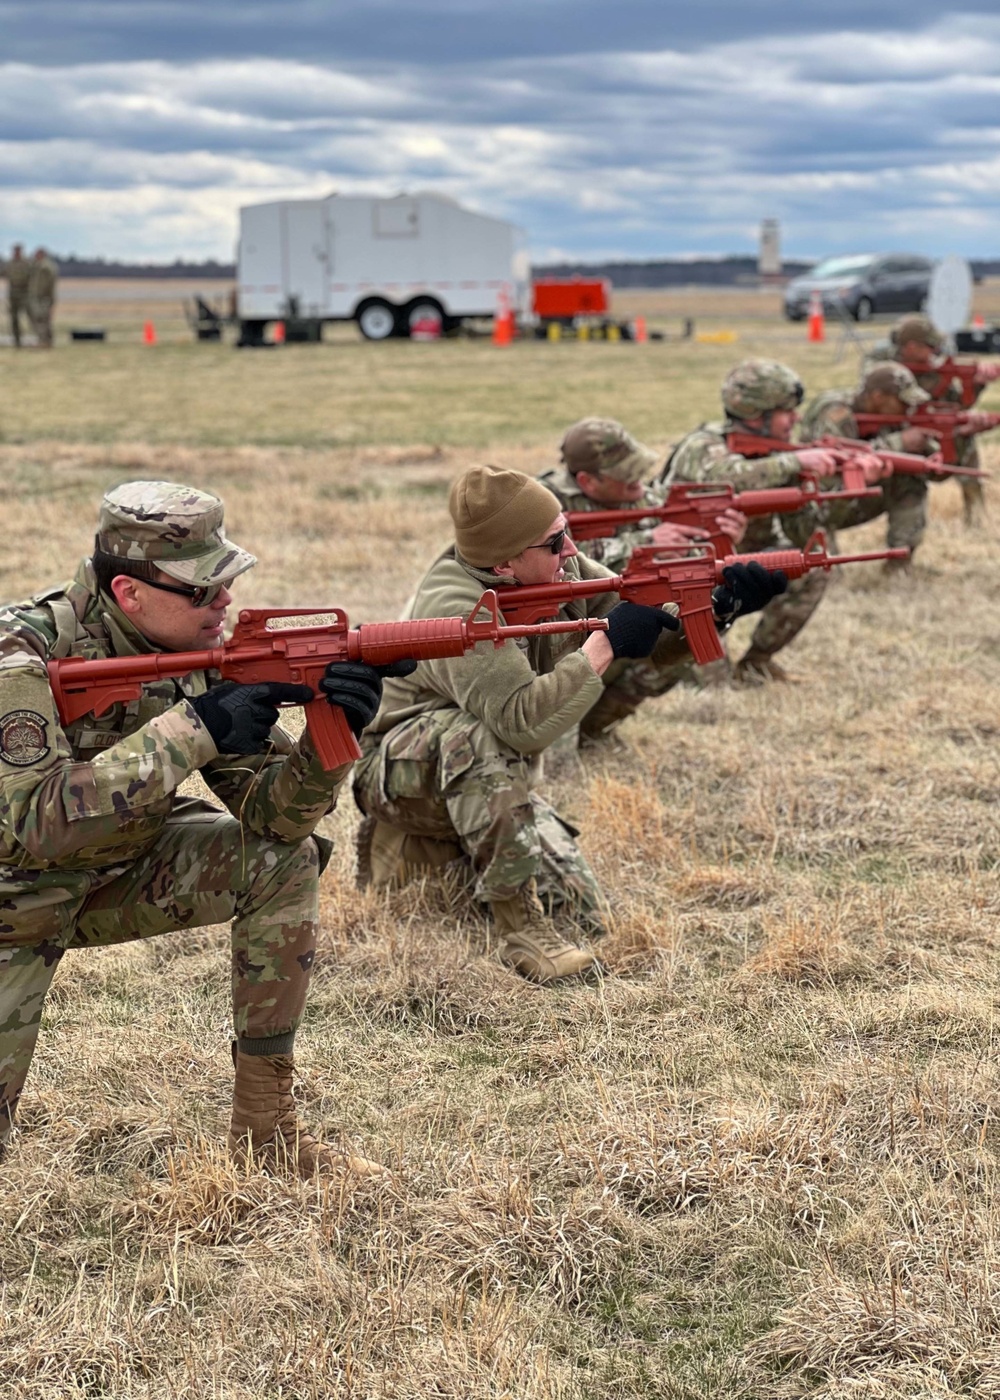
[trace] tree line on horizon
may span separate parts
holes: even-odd
[[[532,266],[533,278],[605,278],[619,289],[636,288],[650,289],[683,285],[729,286],[756,283],[758,275],[756,258],[747,254],[689,259],[624,260],[599,262],[565,262]],[[62,276],[82,278],[215,279],[234,279],[236,274],[235,264],[213,260],[191,261],[178,258],[170,262],[150,262],[132,263],[102,258],[61,257],[53,254]],[[1000,275],[1000,258],[994,259],[970,259],[971,270],[976,278]],[[790,279],[808,270],[815,263],[807,260],[784,260],[781,275]]]

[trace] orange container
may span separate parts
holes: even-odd
[[[576,278],[567,280],[547,280],[534,282],[532,288],[533,297],[532,308],[535,315],[542,320],[570,320],[578,316],[606,314],[609,310],[610,294],[610,283],[605,279],[586,280]]]

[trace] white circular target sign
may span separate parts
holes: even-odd
[[[949,255],[940,261],[932,274],[926,306],[926,313],[937,329],[948,336],[967,325],[972,301],[973,280],[968,261],[956,255]]]

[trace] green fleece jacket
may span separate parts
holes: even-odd
[[[381,736],[403,722],[428,711],[455,708],[475,715],[504,743],[524,755],[539,753],[572,728],[603,694],[603,684],[580,649],[587,635],[568,633],[509,641],[498,648],[484,642],[463,656],[421,662],[411,677],[387,680],[379,713],[365,736]],[[468,615],[486,588],[497,589],[502,611],[504,591],[518,585],[464,562],[451,545],[432,565],[404,613],[410,618]],[[619,599],[611,592],[575,601],[557,612],[560,619],[605,616]],[[614,576],[601,565],[579,554],[564,565],[567,577],[589,579]],[[687,646],[678,642],[678,655],[684,655]]]

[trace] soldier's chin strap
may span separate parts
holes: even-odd
[[[753,426],[750,422],[731,416],[727,417],[725,425],[727,432],[732,431],[743,432],[749,435],[767,438],[772,436],[771,427],[773,410],[760,415],[760,426]]]
[[[737,430],[744,431],[749,434],[766,438],[774,436],[772,430],[773,414],[778,411],[787,412],[797,409],[801,401],[797,401],[793,406],[781,408],[776,408],[763,412],[760,416],[761,427],[754,427],[749,422],[730,416],[727,421],[727,428],[731,423]]]

